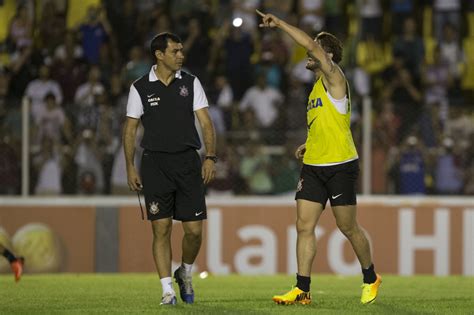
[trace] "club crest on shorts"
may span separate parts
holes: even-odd
[[[189,95],[189,92],[186,86],[182,85],[184,86],[179,87],[180,92],[178,93],[182,96],[185,97]]]
[[[158,202],[151,202],[149,208],[150,213],[152,214],[156,214],[160,211],[159,210]]]
[[[299,178],[301,179],[299,180],[297,186],[297,190],[298,192],[302,190],[303,186],[303,180],[304,182],[303,178]]]

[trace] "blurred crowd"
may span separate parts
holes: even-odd
[[[134,80],[149,72],[154,61],[149,51],[150,40],[157,33],[170,30],[182,38],[186,57],[185,70],[199,77],[207,94],[217,134],[218,150],[217,178],[208,188],[208,194],[229,194],[276,195],[294,192],[301,165],[293,157],[294,149],[306,140],[306,101],[314,80],[312,73],[305,69],[307,53],[279,30],[260,30],[255,9],[274,14],[314,36],[322,30],[335,34],[344,44],[343,68],[351,87],[353,136],[361,156],[363,115],[370,115],[372,126],[372,192],[379,194],[474,194],[474,58],[474,0],[219,0],[83,0],[18,1],[1,0],[0,8],[0,194],[19,194],[21,185],[22,99],[29,99],[30,127],[30,193],[36,195],[81,194],[128,194],[124,157],[121,146],[121,129],[125,116],[129,87]],[[372,103],[371,113],[362,113],[363,101]]]

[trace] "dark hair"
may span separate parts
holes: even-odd
[[[168,41],[171,41],[177,43],[182,43],[181,39],[175,34],[167,32],[163,32],[158,34],[152,39],[150,46],[150,51],[153,58],[155,58],[155,50],[159,50],[164,53],[168,45]]]
[[[51,99],[56,100],[56,97],[54,93],[50,92],[49,92],[44,96],[44,100],[46,100]]]
[[[326,32],[321,32],[317,35],[316,39],[321,42],[320,43],[323,49],[328,53],[332,53],[333,55],[332,60],[336,63],[338,64],[342,59],[343,45],[342,43],[337,37],[330,33]]]

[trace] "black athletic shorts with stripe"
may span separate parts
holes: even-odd
[[[190,149],[186,151],[175,153],[169,153],[144,150],[142,157],[141,168],[141,175],[147,211],[148,220],[156,220],[170,217],[176,220],[183,221],[195,221],[207,219],[204,185],[201,173],[201,160],[195,149]]]
[[[329,166],[321,166],[303,165],[298,185],[295,199],[304,199],[322,204],[324,209],[329,198],[332,207],[333,206],[356,205],[356,191],[359,172],[359,167],[358,160],[354,160],[346,163]]]

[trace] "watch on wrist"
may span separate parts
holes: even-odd
[[[211,160],[215,163],[217,163],[218,159],[217,156],[213,155],[207,155],[206,157],[205,155],[205,160]]]

